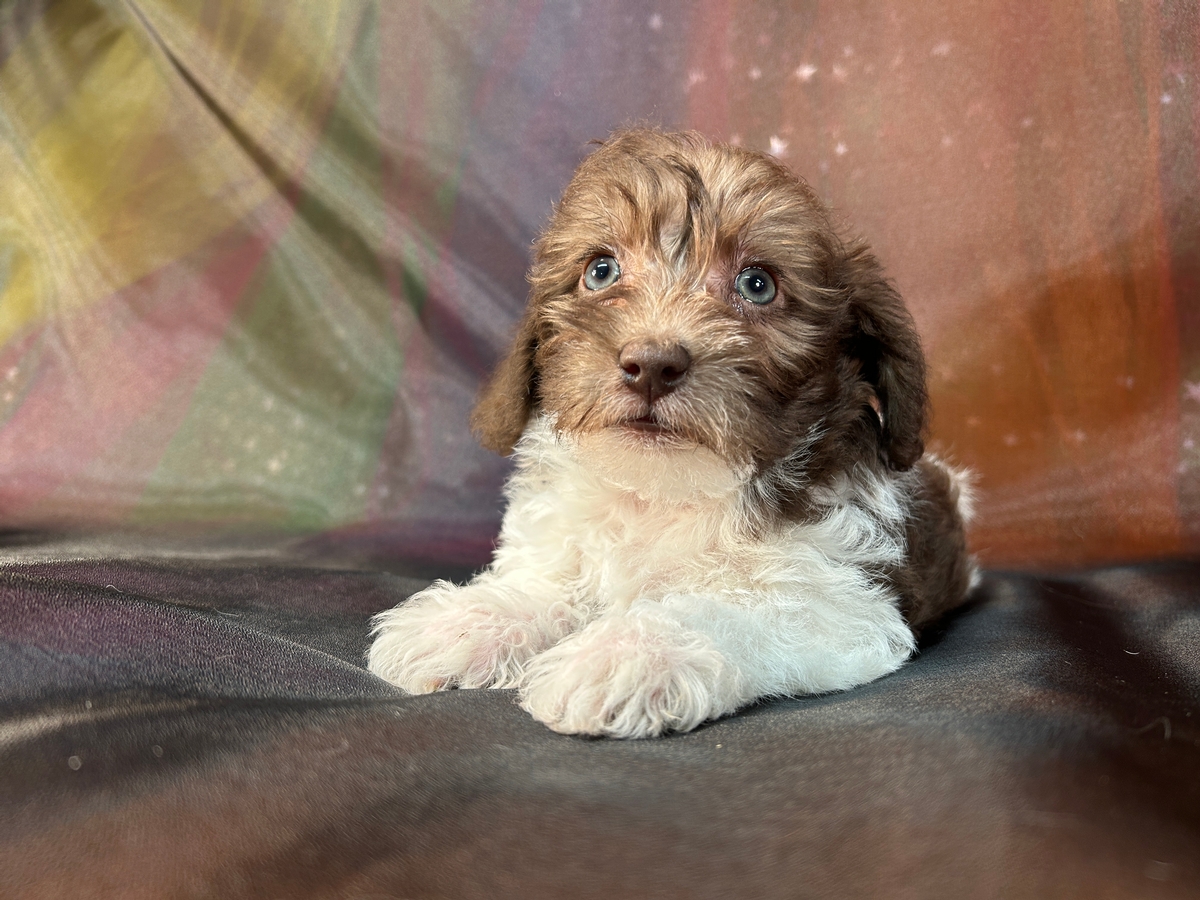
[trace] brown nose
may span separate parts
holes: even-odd
[[[648,341],[633,341],[623,347],[619,355],[619,363],[626,385],[636,393],[645,397],[651,405],[659,398],[675,389],[684,379],[691,363],[690,353],[680,344],[661,344]]]

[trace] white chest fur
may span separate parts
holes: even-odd
[[[580,439],[558,438],[545,420],[535,423],[517,448],[518,470],[507,488],[510,501],[494,566],[496,573],[527,568],[533,552],[576,601],[597,610],[624,609],[636,600],[661,600],[670,595],[719,593],[751,605],[773,590],[810,592],[831,568],[896,565],[903,557],[902,520],[905,512],[894,487],[882,482],[853,486],[848,480],[827,493],[827,513],[814,522],[764,528],[750,518],[746,496],[750,473],[734,471],[703,448],[663,453],[640,451],[615,436],[602,435]]]
[[[874,572],[903,558],[903,492],[892,482],[847,476],[820,498],[827,512],[812,522],[764,528],[748,514],[749,473],[734,472],[706,451],[632,452],[619,438],[559,439],[545,421],[538,421],[521,440],[499,547],[491,566],[464,587],[439,582],[377,619],[370,669],[413,692],[450,687],[520,687],[523,707],[555,730],[629,737],[689,729],[758,697],[844,689],[891,672],[910,655],[915,645],[892,594]]]

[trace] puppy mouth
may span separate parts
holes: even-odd
[[[669,426],[662,422],[652,413],[648,413],[639,417],[624,420],[619,424],[623,429],[646,435],[674,434],[673,430]]]
[[[693,444],[686,434],[659,417],[652,411],[639,416],[625,418],[614,424],[631,444],[646,448],[658,448],[662,449],[679,448]]]

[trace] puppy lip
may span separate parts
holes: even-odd
[[[611,427],[623,432],[642,439],[653,438],[660,436],[672,436],[677,431],[656,416],[653,409],[649,409],[640,415],[625,415],[612,423]]]
[[[671,433],[672,429],[663,423],[651,412],[638,417],[625,419],[619,423],[619,427],[648,434],[660,434]]]
[[[619,431],[638,446],[664,449],[691,446],[693,442],[675,428],[657,418],[652,412],[643,416],[627,418],[616,425]]]

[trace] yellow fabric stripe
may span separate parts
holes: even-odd
[[[218,21],[196,21],[204,6],[186,3],[157,3],[145,10],[70,2],[50,5],[0,71],[0,190],[0,346],[28,323],[112,294],[172,261],[184,257],[263,203],[278,188],[175,69],[168,55],[174,55],[226,116],[279,167],[273,174],[289,177],[309,156],[320,131],[312,119],[332,90],[357,22],[357,9],[344,16],[341,2],[310,4],[238,4],[236,15],[224,6]]]

